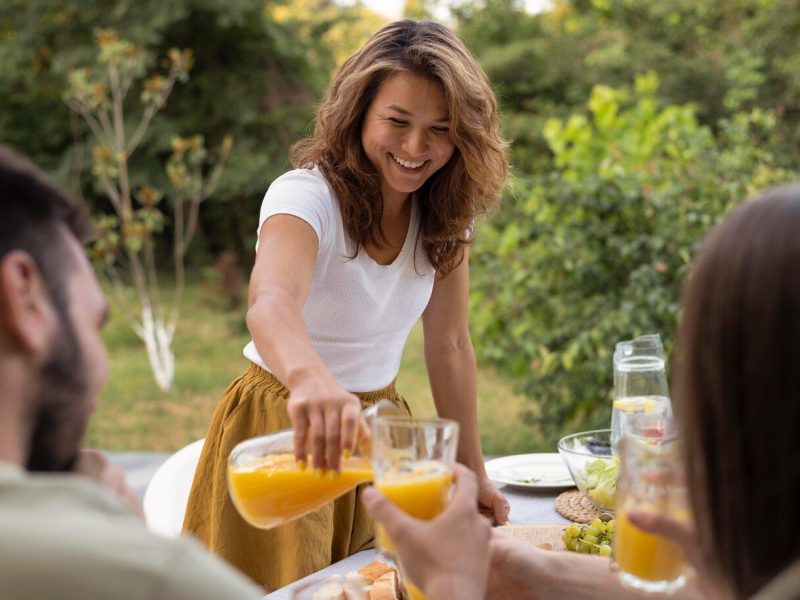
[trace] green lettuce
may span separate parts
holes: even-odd
[[[599,507],[607,508],[613,510],[615,505],[616,487],[619,470],[619,459],[615,457],[608,459],[597,459],[587,463],[585,469],[582,479],[585,492],[590,499]]]

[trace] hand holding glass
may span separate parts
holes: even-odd
[[[430,520],[443,511],[450,499],[458,440],[458,423],[445,419],[420,420],[397,417],[377,417],[373,423],[373,464],[376,488],[392,502],[407,513],[419,519]],[[393,557],[394,546],[383,528],[377,527],[377,542],[383,557]],[[412,598],[424,598],[421,592],[412,585],[407,585]]]
[[[654,415],[634,415],[627,418],[621,442],[621,465],[617,493],[616,527],[612,567],[623,584],[646,592],[669,593],[682,586],[685,581],[685,561],[681,549],[674,543],[661,536],[647,533],[633,525],[627,515],[633,509],[655,512],[677,519],[688,519],[688,504],[678,437],[675,422],[670,418]]]

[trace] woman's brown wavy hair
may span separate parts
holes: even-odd
[[[800,186],[775,188],[735,209],[708,237],[694,265],[684,294],[683,312],[676,353],[678,362],[674,375],[674,404],[686,438],[686,468],[699,547],[710,570],[733,598],[749,598],[794,561],[800,559],[800,538],[791,522],[796,516],[800,494],[800,309]]]
[[[498,203],[509,172],[506,142],[500,133],[499,112],[488,78],[464,44],[447,28],[434,22],[405,20],[389,24],[374,34],[358,52],[345,61],[335,77],[318,110],[314,134],[296,143],[291,150],[292,163],[296,168],[316,165],[321,169],[338,198],[345,228],[356,245],[355,254],[367,243],[380,246],[386,241],[380,225],[383,207],[380,176],[367,157],[361,142],[361,131],[365,113],[383,81],[394,73],[405,71],[431,78],[442,85],[449,109],[450,135],[456,149],[448,163],[428,179],[418,191],[422,245],[429,260],[442,277],[453,270],[463,259],[463,246],[472,242],[474,218]]]

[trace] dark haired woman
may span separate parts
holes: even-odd
[[[296,169],[272,182],[261,208],[256,262],[250,281],[250,306],[246,320],[253,339],[243,351],[252,364],[224,395],[212,419],[190,497],[184,528],[268,589],[281,586],[367,547],[373,539],[371,523],[353,492],[310,516],[267,532],[249,527],[237,514],[226,492],[225,466],[230,449],[243,439],[292,426],[296,435],[296,458],[304,458],[308,441],[314,469],[338,470],[341,453],[354,446],[357,419],[363,406],[388,397],[407,413],[408,407],[393,385],[410,327],[423,317],[426,364],[437,413],[460,422],[459,460],[478,473],[479,504],[497,523],[507,520],[508,503],[486,478],[478,435],[475,359],[467,325],[468,253],[476,217],[498,202],[508,174],[507,145],[500,134],[497,106],[487,78],[462,42],[445,27],[431,22],[400,21],[382,28],[341,67],[318,111],[314,135],[297,143],[291,152]]]

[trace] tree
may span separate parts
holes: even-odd
[[[187,250],[196,232],[200,205],[210,196],[217,184],[232,146],[232,138],[226,138],[216,159],[209,166],[203,137],[173,138],[172,154],[167,163],[167,173],[173,188],[173,261],[175,280],[169,308],[165,306],[156,258],[156,235],[164,229],[165,216],[159,207],[164,193],[150,185],[141,185],[134,192],[129,171],[129,160],[139,146],[155,114],[163,108],[176,82],[187,79],[193,60],[190,50],[170,49],[163,74],[154,74],[143,82],[140,97],[142,108],[132,127],[127,122],[131,113],[125,99],[145,70],[144,54],[139,46],[118,37],[114,31],[103,30],[98,33],[98,70],[83,68],[72,71],[64,98],[69,108],[83,117],[94,136],[92,172],[111,203],[115,216],[103,215],[97,219],[98,238],[93,244],[93,256],[101,265],[113,284],[118,304],[124,311],[130,325],[145,345],[154,377],[160,389],[167,391],[173,386],[175,367],[172,347],[185,280],[184,262]],[[131,310],[127,284],[132,285],[138,310]]]

